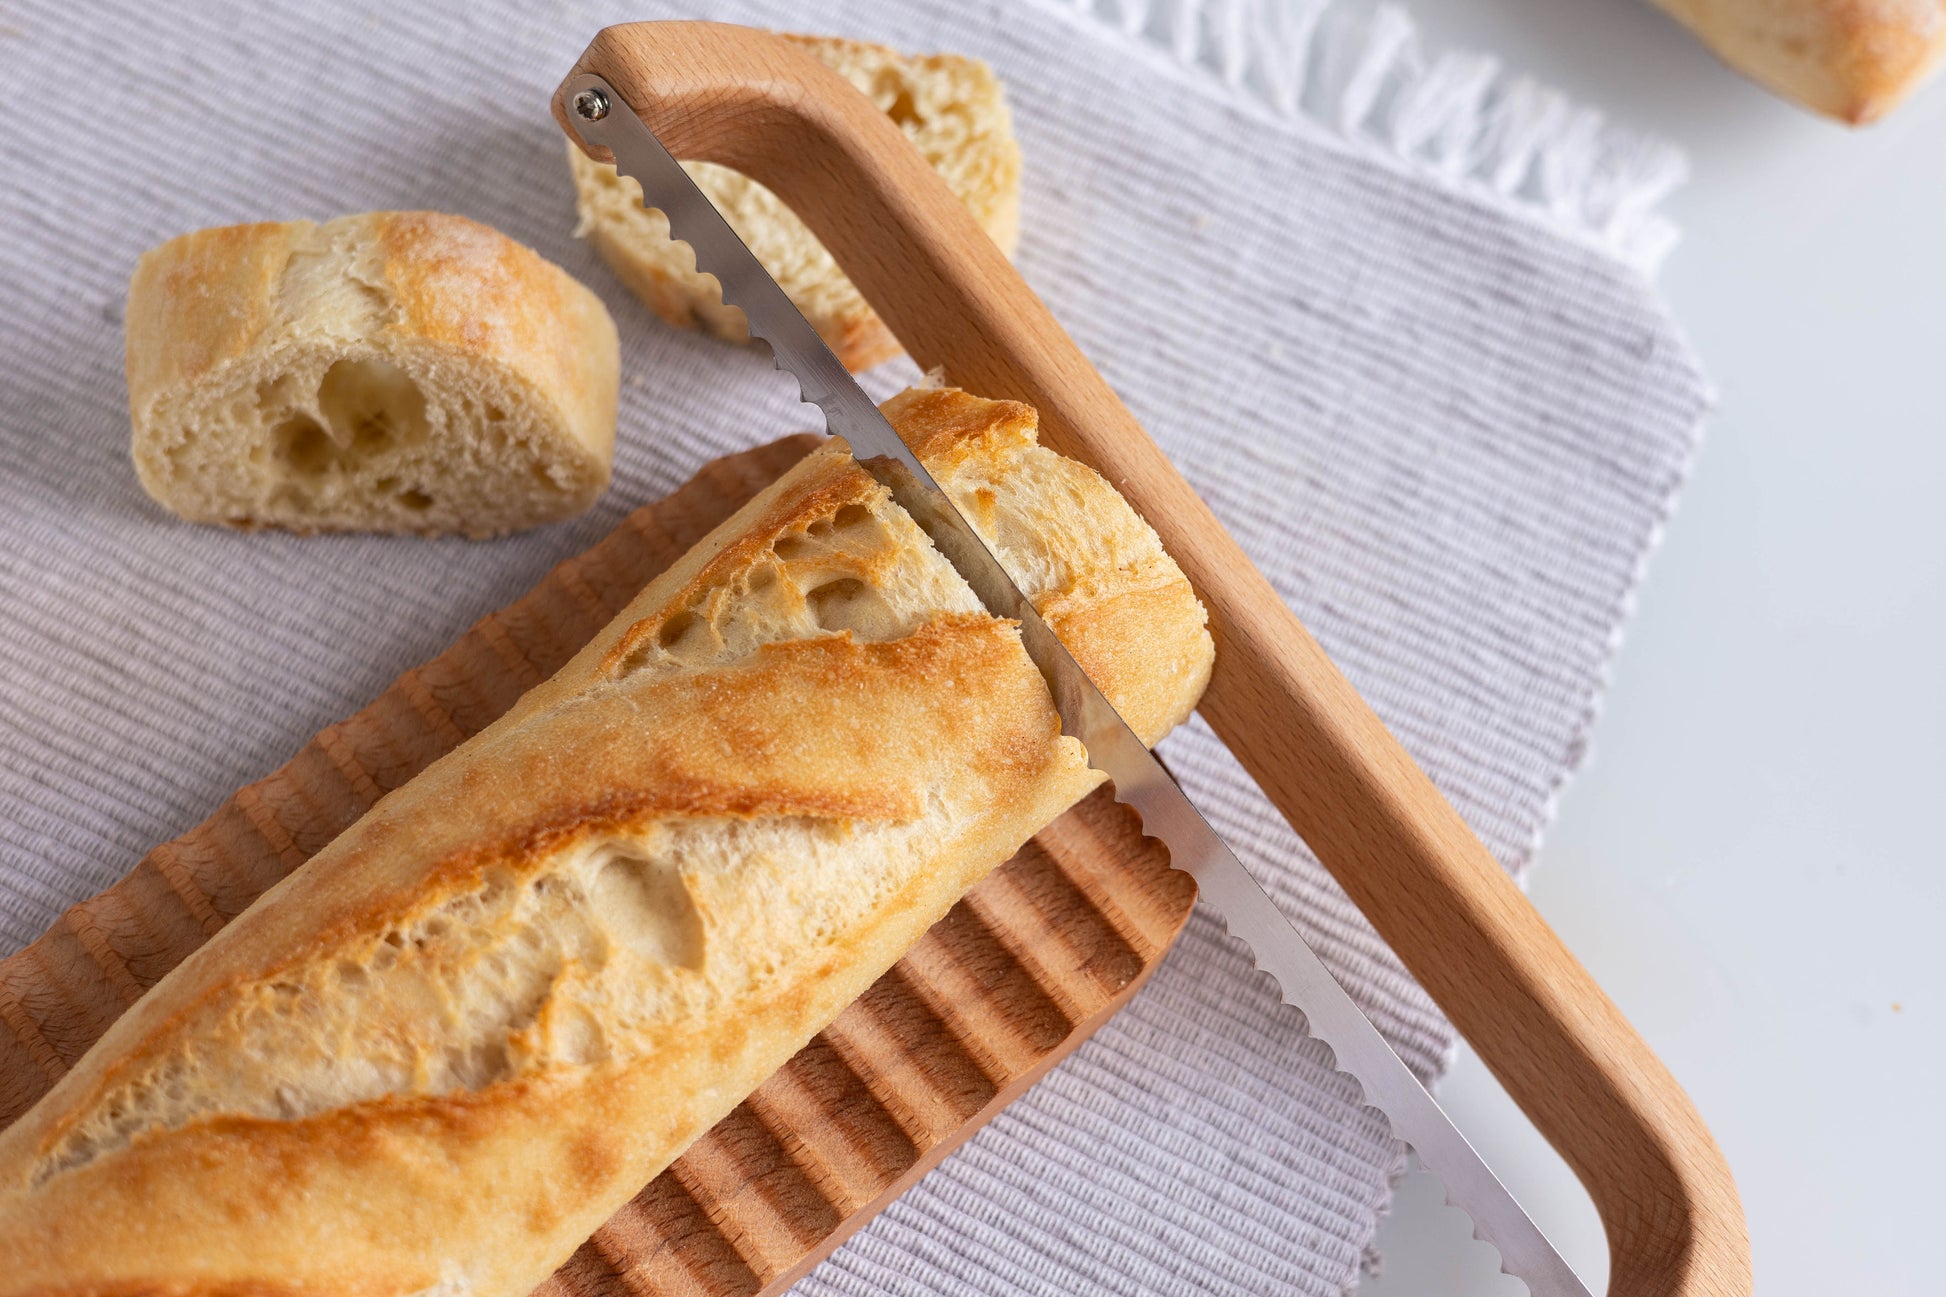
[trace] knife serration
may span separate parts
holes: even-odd
[[[1167,846],[1173,865],[1194,877],[1200,894],[1277,983],[1284,1001],[1302,1011],[1309,1034],[1332,1050],[1336,1067],[1360,1084],[1365,1101],[1444,1183],[1449,1201],[1469,1213],[1477,1236],[1498,1249],[1503,1269],[1546,1297],[1591,1297],[1585,1286],[1284,915],[1063,646],[984,543],[859,385],[701,190],[614,88],[601,77],[583,73],[563,85],[564,101],[598,109],[574,114],[573,127],[587,144],[610,150],[620,171],[641,183],[646,203],[666,214],[672,237],[691,246],[698,269],[718,279],[724,302],[742,309],[753,337],[769,345],[776,365],[798,381],[803,400],[820,408],[832,434],[843,438],[860,465],[884,483],[993,614],[1018,620],[1027,652],[1046,679],[1065,731],[1083,742],[1091,764],[1111,779],[1116,797],[1138,811],[1144,832]]]

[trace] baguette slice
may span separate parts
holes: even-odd
[[[1694,31],[1724,62],[1777,93],[1825,115],[1854,125],[1872,122],[1891,111],[1934,70],[1946,54],[1946,0],[1656,0],[1659,5]]]
[[[618,350],[614,325],[601,301],[568,274],[492,228],[459,216],[427,212],[380,212],[315,223],[304,221],[206,229],[179,237],[143,254],[131,280],[127,311],[127,368],[135,467],[145,490],[161,504],[191,521],[298,530],[370,530],[491,536],[574,515],[589,506],[608,481],[616,418]]]
[[[787,37],[844,75],[898,123],[1001,248],[1011,256],[1018,242],[1020,158],[1001,84],[985,63],[955,55],[906,56],[886,47],[842,39],[791,35]],[[684,167],[847,367],[860,371],[900,354],[901,346],[811,231],[767,187],[718,164],[688,162]],[[698,272],[691,248],[671,240],[664,213],[644,206],[640,184],[568,145],[577,199],[579,229],[627,286],[664,321],[679,327],[696,327],[734,342],[748,341],[747,324],[740,309],[724,304],[716,278]]]
[[[391,795],[155,986],[15,1125],[0,1135],[0,1294],[526,1295],[607,1217],[859,995],[976,881],[1097,783],[1009,623],[992,618],[887,493],[834,443],[803,460],[648,587],[571,662],[495,723]],[[1199,603],[1149,527],[1095,473],[1036,445],[1033,410],[944,390],[895,397],[886,410],[1147,741],[1184,719],[1206,683],[1214,653]]]

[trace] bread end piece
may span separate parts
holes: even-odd
[[[898,123],[1000,247],[1011,256],[1018,243],[1020,160],[1001,83],[985,63],[955,55],[906,56],[880,45],[842,39],[791,35],[786,37],[841,73]],[[771,191],[738,172],[710,163],[685,162],[685,168],[847,367],[859,371],[901,354],[898,342],[816,237]],[[640,184],[595,161],[568,144],[581,232],[629,289],[666,322],[737,342],[749,340],[742,311],[724,304],[716,279],[698,272],[691,248],[671,240],[667,219],[658,209],[644,208]]]
[[[911,388],[883,403],[880,409],[924,462],[1046,621],[1146,745],[1152,745],[1186,719],[1207,685],[1215,657],[1204,608],[1154,531],[1096,470],[1038,444],[1038,413],[1023,402],[986,400],[954,388]]]
[[[192,521],[313,531],[363,530],[492,536],[575,515],[592,503],[609,481],[618,394],[618,346],[614,323],[594,293],[529,249],[477,221],[434,212],[377,212],[334,219],[221,227],[185,234],[143,254],[130,281],[126,351],[134,466],[145,490],[163,506]]]
[[[1946,54],[1946,0],[1656,0],[1659,5],[1694,31],[1725,63],[1777,93],[1825,115],[1852,125],[1869,124],[1890,112],[1935,69]]]

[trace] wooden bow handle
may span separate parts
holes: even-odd
[[[838,74],[774,35],[732,25],[655,21],[607,28],[574,68],[606,79],[676,156],[725,164],[769,186],[819,237],[921,367],[943,365],[950,381],[987,397],[1020,399],[1038,408],[1044,443],[1101,471],[1158,532],[1208,608],[1218,655],[1201,712],[1581,1179],[1601,1212],[1611,1252],[1611,1294],[1747,1295],[1751,1288],[1748,1242],[1737,1192],[1720,1150],[1678,1084],[1338,670],[956,198],[894,124]],[[557,92],[553,112],[577,141],[573,117]]]

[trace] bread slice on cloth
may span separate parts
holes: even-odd
[[[844,75],[898,123],[1001,248],[1011,255],[1018,241],[1020,158],[1001,84],[984,62],[953,55],[906,56],[886,47],[849,40],[792,35],[790,39]],[[852,370],[863,370],[901,353],[899,344],[815,236],[771,191],[740,173],[712,163],[682,164],[841,360]],[[731,341],[749,340],[742,311],[724,304],[715,278],[698,272],[691,249],[670,239],[667,219],[658,209],[643,209],[640,184],[568,144],[580,220],[579,228],[628,287],[661,318],[678,327],[698,327]]]
[[[366,530],[493,536],[580,513],[607,485],[615,431],[618,353],[615,326],[598,298],[566,272],[491,228],[466,218],[430,212],[380,212],[339,218],[206,229],[178,237],[144,254],[133,273],[127,307],[127,368],[135,468],[146,491],[165,507],[193,521],[305,531]]]
[[[979,879],[1100,781],[1059,719],[1013,623],[994,619],[884,490],[835,443],[804,459],[654,581],[575,658],[503,717],[385,799],[156,985],[15,1125],[0,1135],[0,1294],[324,1294],[524,1297],[612,1213],[860,994]],[[1147,742],[1185,718],[1207,681],[1214,653],[1200,604],[1154,534],[1097,474],[1038,446],[1032,409],[934,389],[904,393],[885,407],[1046,616]]]

